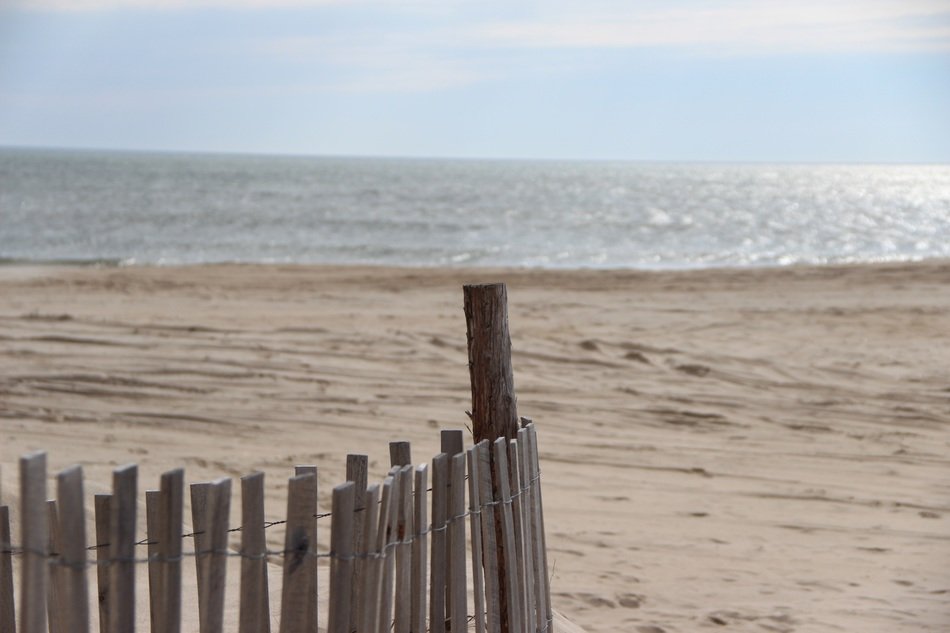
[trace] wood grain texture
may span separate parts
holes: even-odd
[[[395,547],[394,612],[394,633],[409,633],[411,616],[412,545],[411,541],[413,516],[412,507],[413,479],[413,466],[405,465],[399,471],[397,475],[399,482],[399,493],[395,539],[397,543]]]
[[[346,479],[355,483],[354,494],[353,531],[354,539],[353,548],[354,552],[363,552],[363,525],[366,514],[366,494],[368,479],[368,455],[362,454],[348,454],[346,460]],[[349,628],[351,633],[357,631],[358,609],[362,587],[362,576],[365,565],[365,558],[356,558],[354,562],[353,571],[352,593],[353,597],[349,618],[350,622]]]
[[[96,554],[97,564],[96,568],[99,620],[99,627],[100,633],[109,633],[111,629],[111,597],[110,582],[111,576],[110,567],[103,563],[110,558],[110,543],[112,494],[96,494],[94,498],[95,525],[96,535]]]
[[[500,517],[498,523],[502,530],[502,556],[505,564],[500,574],[504,581],[501,585],[502,598],[502,631],[522,631],[522,626],[517,591],[517,566],[514,527],[507,455],[508,443],[505,438],[498,438],[493,444],[493,456],[496,469],[496,487],[499,493],[497,510]]]
[[[330,588],[327,633],[349,633],[352,594],[353,558],[353,517],[355,505],[355,482],[349,481],[333,488],[331,510],[332,514],[331,531]]]
[[[315,550],[314,533],[314,511],[317,501],[317,479],[315,473],[307,473],[290,478],[289,485],[286,530],[285,535],[281,608],[280,633],[311,633],[312,623],[310,619],[313,613],[309,605],[312,599],[312,575],[309,563],[314,559]]]
[[[264,501],[264,474],[259,472],[241,477],[242,502],[241,567],[239,620],[239,633],[270,633],[270,617],[266,549]]]
[[[475,629],[475,633],[485,633],[485,608],[482,536],[481,507],[479,491],[479,466],[475,446],[466,451],[468,471],[469,512],[470,516],[471,549],[473,596],[473,613]]]
[[[361,632],[365,631],[376,632],[377,624],[379,585],[380,580],[378,558],[370,555],[378,552],[377,547],[379,528],[378,517],[381,505],[380,498],[382,485],[374,484],[368,487],[365,497],[365,506],[363,526],[363,536],[359,552],[363,558],[364,565],[361,579],[360,602],[357,617],[357,630]]]
[[[70,633],[87,633],[89,629],[89,608],[87,574],[86,528],[83,483],[83,472],[80,466],[74,466],[63,471],[57,475],[57,496],[59,520],[59,533],[69,537],[60,539],[61,546],[60,555],[64,564],[62,572],[61,602],[66,630]]]
[[[449,458],[446,454],[441,453],[432,460],[432,510],[430,542],[431,554],[429,597],[429,624],[431,633],[445,633],[447,572],[447,532]]]
[[[9,507],[4,505],[0,509],[0,633],[16,633],[16,616],[13,571],[12,550],[12,535],[11,531]]]
[[[135,556],[137,501],[137,465],[129,464],[113,471],[113,484],[110,538],[111,573],[110,630],[116,633],[131,633],[135,627]]]
[[[47,633],[47,614],[46,595],[48,584],[48,567],[46,558],[48,553],[48,544],[46,476],[46,454],[42,452],[35,452],[22,457],[19,462],[20,475],[21,531],[20,541],[23,549],[21,573],[20,614],[19,629],[21,633]]]
[[[448,533],[447,553],[448,557],[448,591],[448,611],[451,631],[455,632],[464,630],[468,627],[466,567],[466,549],[465,490],[466,456],[462,451],[451,457],[449,466]]]
[[[63,619],[62,596],[62,586],[63,566],[54,564],[48,566],[47,607],[47,620],[50,633],[64,633],[64,628],[66,624]],[[62,542],[59,529],[59,520],[56,500],[46,500],[48,534],[48,550],[53,556],[60,553],[62,546]]]
[[[514,438],[518,427],[518,418],[512,366],[507,304],[507,290],[504,283],[489,284],[475,284],[463,286],[464,309],[466,319],[468,354],[472,396],[472,415],[474,442],[485,439],[492,441],[499,437]]]
[[[201,633],[223,633],[223,624],[228,548],[228,537],[231,491],[231,479],[221,478],[212,482],[208,492],[207,517],[205,523],[208,534],[208,555],[199,560],[199,564],[205,564],[204,580],[205,587],[203,592],[206,598],[206,607],[201,614],[200,627]]]
[[[305,562],[310,574],[310,593],[307,603],[307,610],[308,632],[313,633],[318,633],[319,603],[319,589],[318,560],[315,556],[309,556]],[[316,479],[318,492],[312,508],[311,529],[311,547],[314,554],[318,552],[319,534],[319,523],[317,518],[319,497],[319,484],[318,469],[316,465],[296,465],[295,470],[295,475],[313,474]]]
[[[428,516],[427,491],[428,483],[428,464],[420,464],[414,470],[414,496],[413,500],[414,526],[414,537],[412,547],[412,568],[411,572],[412,594],[412,602],[410,618],[410,633],[422,633],[426,632],[427,598],[428,588],[427,559],[428,551],[427,547],[429,523]]]
[[[182,575],[182,536],[184,489],[184,471],[179,468],[163,473],[160,479],[159,542],[157,548],[161,566],[161,606],[159,622],[159,633],[179,633],[181,629],[182,611],[181,601]]]
[[[146,534],[148,558],[148,583],[150,631],[160,631],[161,593],[161,564],[157,556],[160,538],[158,534],[159,529],[160,497],[160,490],[146,490],[145,496],[146,506]]]

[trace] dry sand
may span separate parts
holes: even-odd
[[[342,477],[346,452],[368,452],[374,479],[385,473],[390,440],[409,439],[419,462],[438,452],[438,429],[463,427],[469,396],[461,283],[502,280],[508,282],[518,408],[539,425],[554,604],[588,632],[795,631],[917,632],[950,630],[950,347],[950,263],[921,264],[669,273],[480,271],[268,266],[212,266],[181,268],[0,268],[0,418],[4,498],[15,501],[16,457],[32,449],[48,449],[51,471],[79,461],[86,467],[88,493],[107,491],[111,467],[131,461],[141,464],[140,487],[153,487],[161,470],[184,465],[189,481],[261,470],[267,474],[269,516],[284,513],[284,483],[294,463],[319,464],[322,503]],[[270,530],[270,545],[280,547],[283,534]]]

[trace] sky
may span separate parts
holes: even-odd
[[[811,162],[950,162],[950,0],[668,0],[664,1],[372,0],[0,0],[0,146],[25,146],[326,155],[627,160]]]

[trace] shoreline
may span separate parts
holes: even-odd
[[[386,474],[388,441],[407,439],[420,459],[438,453],[440,428],[464,428],[470,400],[461,283],[506,281],[518,410],[538,423],[554,606],[589,633],[621,630],[671,633],[730,625],[731,630],[925,632],[945,629],[950,509],[945,496],[950,395],[943,341],[950,318],[950,260],[928,262],[687,271],[460,269],[248,264],[175,267],[0,267],[0,414],[3,499],[16,499],[16,457],[33,449],[48,449],[51,473],[78,461],[85,466],[88,493],[107,491],[112,467],[138,462],[142,489],[171,467],[185,466],[189,482],[265,471],[269,514],[278,515],[286,502],[284,483],[294,462],[320,466],[321,507],[342,476],[347,452],[368,453],[371,480]]]
[[[950,262],[950,258],[944,257],[903,258],[858,261],[799,262],[784,264],[779,263],[759,264],[726,264],[706,266],[629,267],[567,266],[560,267],[542,266],[439,264],[394,264],[363,262],[349,263],[315,262],[231,261],[185,262],[168,263],[160,262],[137,262],[133,259],[113,258],[72,259],[24,259],[0,257],[0,270],[7,268],[79,268],[123,269],[128,268],[183,269],[213,267],[321,268],[326,269],[348,268],[374,270],[390,269],[427,272],[439,271],[475,272],[485,270],[490,272],[509,271],[516,273],[651,273],[664,274],[718,272],[748,272],[809,269],[906,266],[911,265],[940,265]]]

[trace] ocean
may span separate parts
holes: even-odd
[[[0,149],[0,260],[7,262],[86,262],[169,265],[217,262],[319,263],[430,266],[490,266],[669,269],[916,260],[950,256],[950,165],[844,165],[726,164],[298,157],[17,149]]]

